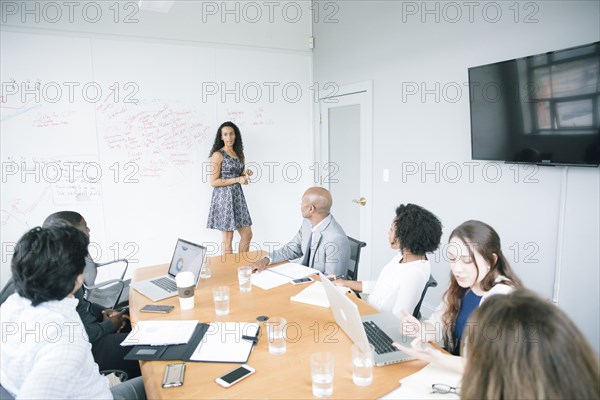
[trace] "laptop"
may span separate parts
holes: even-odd
[[[207,248],[182,239],[178,239],[175,248],[167,275],[160,276],[137,282],[131,282],[130,286],[153,301],[159,301],[167,298],[176,296],[178,293],[175,281],[175,277],[178,272],[189,271],[194,274],[194,283],[197,287]]]
[[[354,343],[370,343],[375,347],[374,364],[380,366],[413,360],[414,358],[392,346],[393,341],[408,347],[414,338],[402,335],[400,331],[402,321],[390,312],[385,312],[361,316],[355,303],[343,293],[336,289],[335,285],[321,274],[321,280],[329,301],[336,322]]]

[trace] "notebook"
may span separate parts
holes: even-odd
[[[197,285],[207,249],[204,247],[182,239],[178,239],[175,248],[167,275],[156,277],[149,279],[131,283],[131,287],[144,295],[153,301],[157,301],[178,295],[175,279],[177,273],[185,271],[191,271],[194,275],[194,283],[196,287]]]
[[[260,338],[260,328],[257,322],[214,322],[209,324],[205,323],[198,323],[189,341],[185,344],[157,346],[143,345],[134,346],[124,359],[129,360],[175,360],[201,362],[233,363],[242,364],[247,362],[254,346]]]
[[[392,341],[409,347],[413,338],[402,335],[400,331],[401,323],[400,319],[388,312],[368,315],[361,317],[358,310],[358,306],[354,303],[344,294],[337,290],[335,285],[321,274],[321,281],[326,292],[336,322],[354,343],[370,343],[375,347],[374,364],[380,366],[411,360],[414,358],[392,346]]]

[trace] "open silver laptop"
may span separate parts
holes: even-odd
[[[178,295],[175,279],[176,274],[185,271],[191,271],[194,275],[194,283],[197,287],[201,269],[203,265],[207,248],[182,239],[178,239],[172,258],[168,272],[169,274],[137,282],[132,282],[131,287],[138,291],[153,301],[157,301]]]
[[[321,275],[321,281],[326,292],[336,322],[354,343],[370,343],[375,347],[374,364],[380,366],[411,360],[415,358],[391,346],[392,341],[408,346],[413,339],[400,333],[401,320],[391,313],[387,312],[366,315],[361,317],[358,310],[358,306],[344,294],[339,291],[325,276]]]

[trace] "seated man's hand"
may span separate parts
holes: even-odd
[[[109,319],[113,324],[113,325],[118,333],[125,328],[130,324],[130,319],[128,315],[122,312],[118,312],[110,309],[107,309],[102,312],[105,320]]]
[[[326,277],[327,278],[331,281],[332,281],[334,285],[341,286],[348,286],[347,282],[349,282],[347,280],[343,279],[340,278],[343,276],[339,275],[331,274],[327,274]]]
[[[341,286],[348,287],[348,283],[349,281],[342,279],[335,279],[334,281],[333,279],[333,284],[337,286]]]
[[[254,263],[249,265],[252,269],[252,272],[260,272],[266,268],[269,264],[269,259],[266,257],[264,257],[258,261]]]

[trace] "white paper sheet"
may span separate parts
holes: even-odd
[[[248,336],[255,337],[259,328],[259,324],[255,322],[214,322],[209,324],[209,328],[189,360],[195,361],[218,362],[245,363],[247,360],[252,349],[253,342],[242,338],[242,336]]]
[[[139,321],[133,325],[132,330],[126,338],[121,344],[121,346],[152,345],[158,346],[163,345],[183,344],[188,343],[195,329],[199,322],[198,320],[150,320],[148,321]]]
[[[262,289],[267,290],[271,289],[278,286],[288,283],[291,279],[288,277],[272,272],[267,269],[260,272],[252,274],[251,281],[252,279],[252,284]]]
[[[454,393],[442,394],[431,392],[432,384],[445,384],[454,387],[460,387],[461,378],[461,374],[433,364],[430,364],[419,371],[401,380],[401,386],[393,391],[380,398],[383,399],[459,399],[459,395]]]
[[[294,279],[298,279],[319,273],[318,271],[300,264],[294,263],[286,263],[278,266],[266,269],[258,273],[252,274],[252,284],[265,290],[271,289],[289,282]]]
[[[269,270],[288,277],[291,279],[298,279],[306,277],[312,275],[317,274],[319,271],[313,268],[308,267],[297,263],[286,263],[281,265],[271,268]]]
[[[312,284],[294,296],[290,297],[290,300],[292,301],[328,308],[331,306],[330,305],[327,295],[323,286],[321,282],[317,281]],[[335,286],[340,292],[345,293],[351,291],[348,288],[340,286]]]

